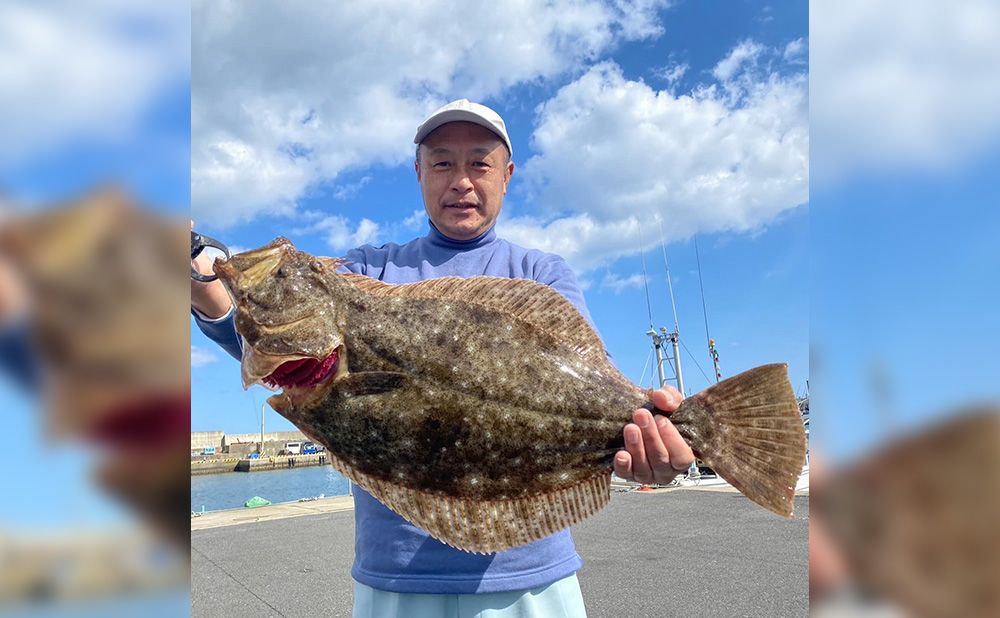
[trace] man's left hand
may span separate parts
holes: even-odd
[[[667,484],[676,476],[687,469],[695,460],[694,454],[673,425],[666,417],[659,415],[653,416],[648,410],[640,409],[633,412],[633,422],[624,427],[625,450],[619,451],[614,460],[614,473],[623,479],[646,484]],[[651,393],[651,400],[657,409],[669,412],[676,410],[684,397],[676,388],[663,387]]]

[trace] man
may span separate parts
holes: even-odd
[[[493,276],[530,279],[554,287],[590,320],[582,292],[566,262],[556,255],[521,248],[497,237],[494,229],[514,168],[511,143],[503,119],[490,108],[462,99],[439,108],[417,129],[415,170],[430,223],[429,235],[402,245],[364,246],[347,253],[346,269],[396,285],[447,276]],[[355,493],[356,553],[352,574],[356,582],[354,616],[476,615],[487,608],[502,608],[516,616],[583,616],[585,612],[575,573],[582,565],[568,530],[519,548],[487,556],[463,552],[444,545],[395,514],[360,489]],[[665,417],[653,418],[647,410],[637,410],[625,429],[626,449],[617,455],[613,466],[618,476],[646,483],[666,483],[694,461],[693,453]],[[206,334],[237,357],[239,352],[230,299],[220,283],[192,283],[192,299],[198,324]],[[682,398],[675,389],[666,388],[653,394],[657,408],[674,411]],[[208,272],[204,259],[198,266]]]
[[[16,270],[6,257],[0,255],[0,372],[11,376],[15,381],[29,390],[37,390],[39,379],[39,369],[32,350],[27,328],[25,324],[29,311],[27,294]]]

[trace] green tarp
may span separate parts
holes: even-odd
[[[254,496],[254,497],[248,500],[243,505],[248,508],[253,508],[262,506],[271,505],[271,501],[264,498],[258,496]]]

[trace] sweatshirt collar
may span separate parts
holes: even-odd
[[[469,250],[484,246],[493,242],[496,238],[495,226],[492,227],[478,237],[468,240],[455,240],[448,237],[443,234],[429,220],[430,230],[426,238],[431,244],[435,246],[453,250]]]

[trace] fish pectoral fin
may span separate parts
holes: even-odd
[[[344,396],[361,396],[382,394],[404,388],[411,383],[412,378],[406,374],[397,372],[364,372],[350,373],[336,382],[336,391]]]

